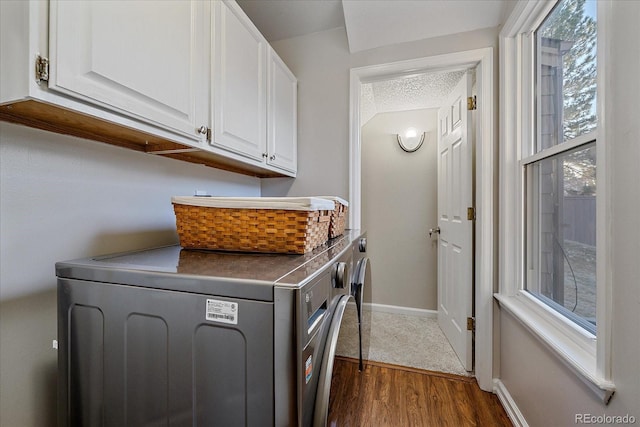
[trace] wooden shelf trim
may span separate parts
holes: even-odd
[[[56,133],[78,137],[101,142],[137,151],[161,156],[215,168],[245,175],[263,178],[268,177],[281,177],[286,175],[275,172],[264,170],[257,166],[254,166],[194,147],[174,142],[148,133],[57,106],[34,100],[24,100],[9,104],[0,106],[0,120]]]

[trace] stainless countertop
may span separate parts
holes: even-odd
[[[350,247],[352,242],[362,234],[357,230],[346,230],[344,234],[303,255],[271,254],[230,252],[184,249],[177,245],[56,263],[56,273],[59,278],[82,280],[109,284],[126,285],[231,297],[247,298],[268,301],[273,301],[273,290],[274,286],[298,287],[303,285],[314,277],[319,270]]]

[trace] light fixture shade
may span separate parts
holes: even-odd
[[[426,132],[419,133],[415,128],[410,127],[405,131],[404,135],[397,134],[397,140],[399,145],[404,151],[409,152],[413,152],[418,150],[422,145],[425,139]]]

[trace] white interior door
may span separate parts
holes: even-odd
[[[471,112],[467,110],[467,97],[471,96],[472,82],[472,74],[467,71],[438,112],[438,225],[440,229],[438,256],[438,322],[466,370],[473,370],[472,330],[467,330],[467,318],[472,316],[473,278],[473,221],[467,218],[467,209],[473,206],[473,180],[472,167],[473,153],[471,137]]]

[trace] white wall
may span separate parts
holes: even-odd
[[[263,196],[333,194],[349,199],[349,73],[351,68],[380,64],[493,46],[497,46],[498,27],[389,46],[351,54],[348,49],[345,28],[331,30],[274,42],[273,46],[298,79],[298,177],[294,180],[285,178],[265,179],[262,183]]]
[[[378,114],[362,127],[362,223],[368,234],[368,254],[377,262],[372,262],[372,303],[432,310],[437,310],[437,240],[428,238],[427,229],[437,226],[437,108]],[[420,149],[412,153],[404,152],[397,142],[396,135],[405,131],[409,127],[414,127],[420,131],[427,131],[428,135]]]
[[[609,164],[611,201],[609,208],[611,212],[610,250],[607,266],[611,279],[612,325],[611,361],[612,378],[617,389],[609,405],[605,406],[539,342],[508,313],[501,311],[500,316],[501,337],[500,352],[501,379],[514,399],[530,426],[573,426],[575,414],[582,414],[622,416],[629,414],[635,416],[636,424],[640,422],[640,297],[640,228],[638,224],[638,212],[640,208],[640,193],[638,189],[640,153],[640,122],[638,118],[637,100],[640,95],[640,39],[637,35],[637,21],[640,16],[640,2],[613,1],[611,5],[613,14],[608,55],[605,114],[601,119],[607,126],[607,139],[601,138],[610,154]]]
[[[99,143],[0,122],[0,368],[0,426],[42,426],[55,425],[56,375],[56,352],[50,347],[57,334],[55,262],[75,258],[173,243],[177,242],[175,219],[170,201],[171,195],[191,195],[197,189],[205,190],[214,195],[260,196],[259,179],[132,151]]]

